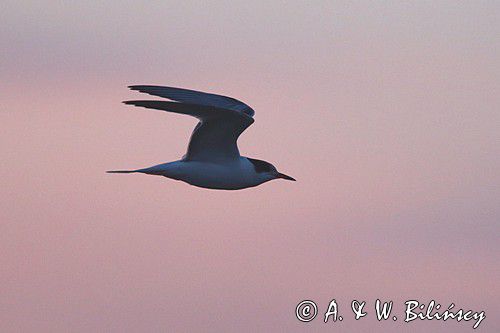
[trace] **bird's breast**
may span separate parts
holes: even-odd
[[[192,185],[208,188],[217,189],[239,189],[258,185],[262,182],[259,176],[255,171],[252,165],[247,161],[239,158],[238,160],[226,161],[219,163],[196,161],[186,161],[178,166],[177,175],[176,179],[184,181]]]

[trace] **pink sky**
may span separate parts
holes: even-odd
[[[487,312],[480,331],[500,331],[499,245],[500,197],[500,59],[500,4],[486,1],[398,2],[220,2],[216,5],[192,2],[158,4],[118,1],[64,5],[53,2],[8,1],[0,13],[2,50],[0,57],[0,149],[2,153],[0,191],[0,332],[155,332],[267,332],[332,331],[337,327],[350,332],[471,332],[472,322],[402,322],[404,300],[416,299]],[[238,140],[242,155],[270,161],[298,182],[275,181],[247,190],[230,192],[204,190],[164,178],[141,175],[108,175],[104,170],[144,167],[181,158],[196,120],[186,117],[124,106],[122,100],[147,97],[127,90],[128,84],[161,84],[209,91],[239,98],[256,109],[255,123]],[[396,301],[397,322],[380,323],[374,318],[372,303],[378,298]],[[321,313],[311,324],[300,323],[294,316],[295,307],[303,298],[317,301]],[[339,301],[344,322],[324,324],[319,317],[333,297]],[[356,322],[348,308],[352,299],[369,301],[369,317]]]

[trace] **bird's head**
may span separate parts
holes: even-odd
[[[268,162],[260,160],[248,158],[248,159],[253,165],[256,172],[266,181],[277,179],[283,179],[292,181],[296,181],[294,178],[287,175],[279,172],[275,166]]]

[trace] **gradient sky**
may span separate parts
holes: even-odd
[[[297,331],[402,332],[471,332],[472,322],[403,322],[403,301],[415,298],[425,302],[433,300],[487,313],[479,331],[500,332],[500,229],[500,3],[493,1],[323,1],[294,1],[162,2],[115,1],[99,2],[3,1],[0,16],[0,154],[0,331],[5,332],[202,332],[293,332]],[[141,175],[108,175],[104,170],[144,167],[181,158],[196,121],[188,117],[123,106],[121,100],[146,97],[125,89],[128,84],[159,84],[184,87],[229,95],[245,101],[256,110],[256,122],[238,140],[242,154],[270,161],[298,182],[272,181],[256,188],[233,192],[204,190],[164,178]],[[319,317],[310,324],[299,323],[294,314],[295,306],[303,299],[314,299],[323,313],[332,297],[338,300],[343,322],[324,324]],[[378,323],[373,316],[374,299],[394,300],[398,322]],[[367,300],[369,315],[356,323],[349,309],[351,299]]]

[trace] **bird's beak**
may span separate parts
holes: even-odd
[[[297,180],[289,176],[282,173],[280,173],[278,172],[276,176],[276,178],[281,178],[286,180],[295,181]]]

